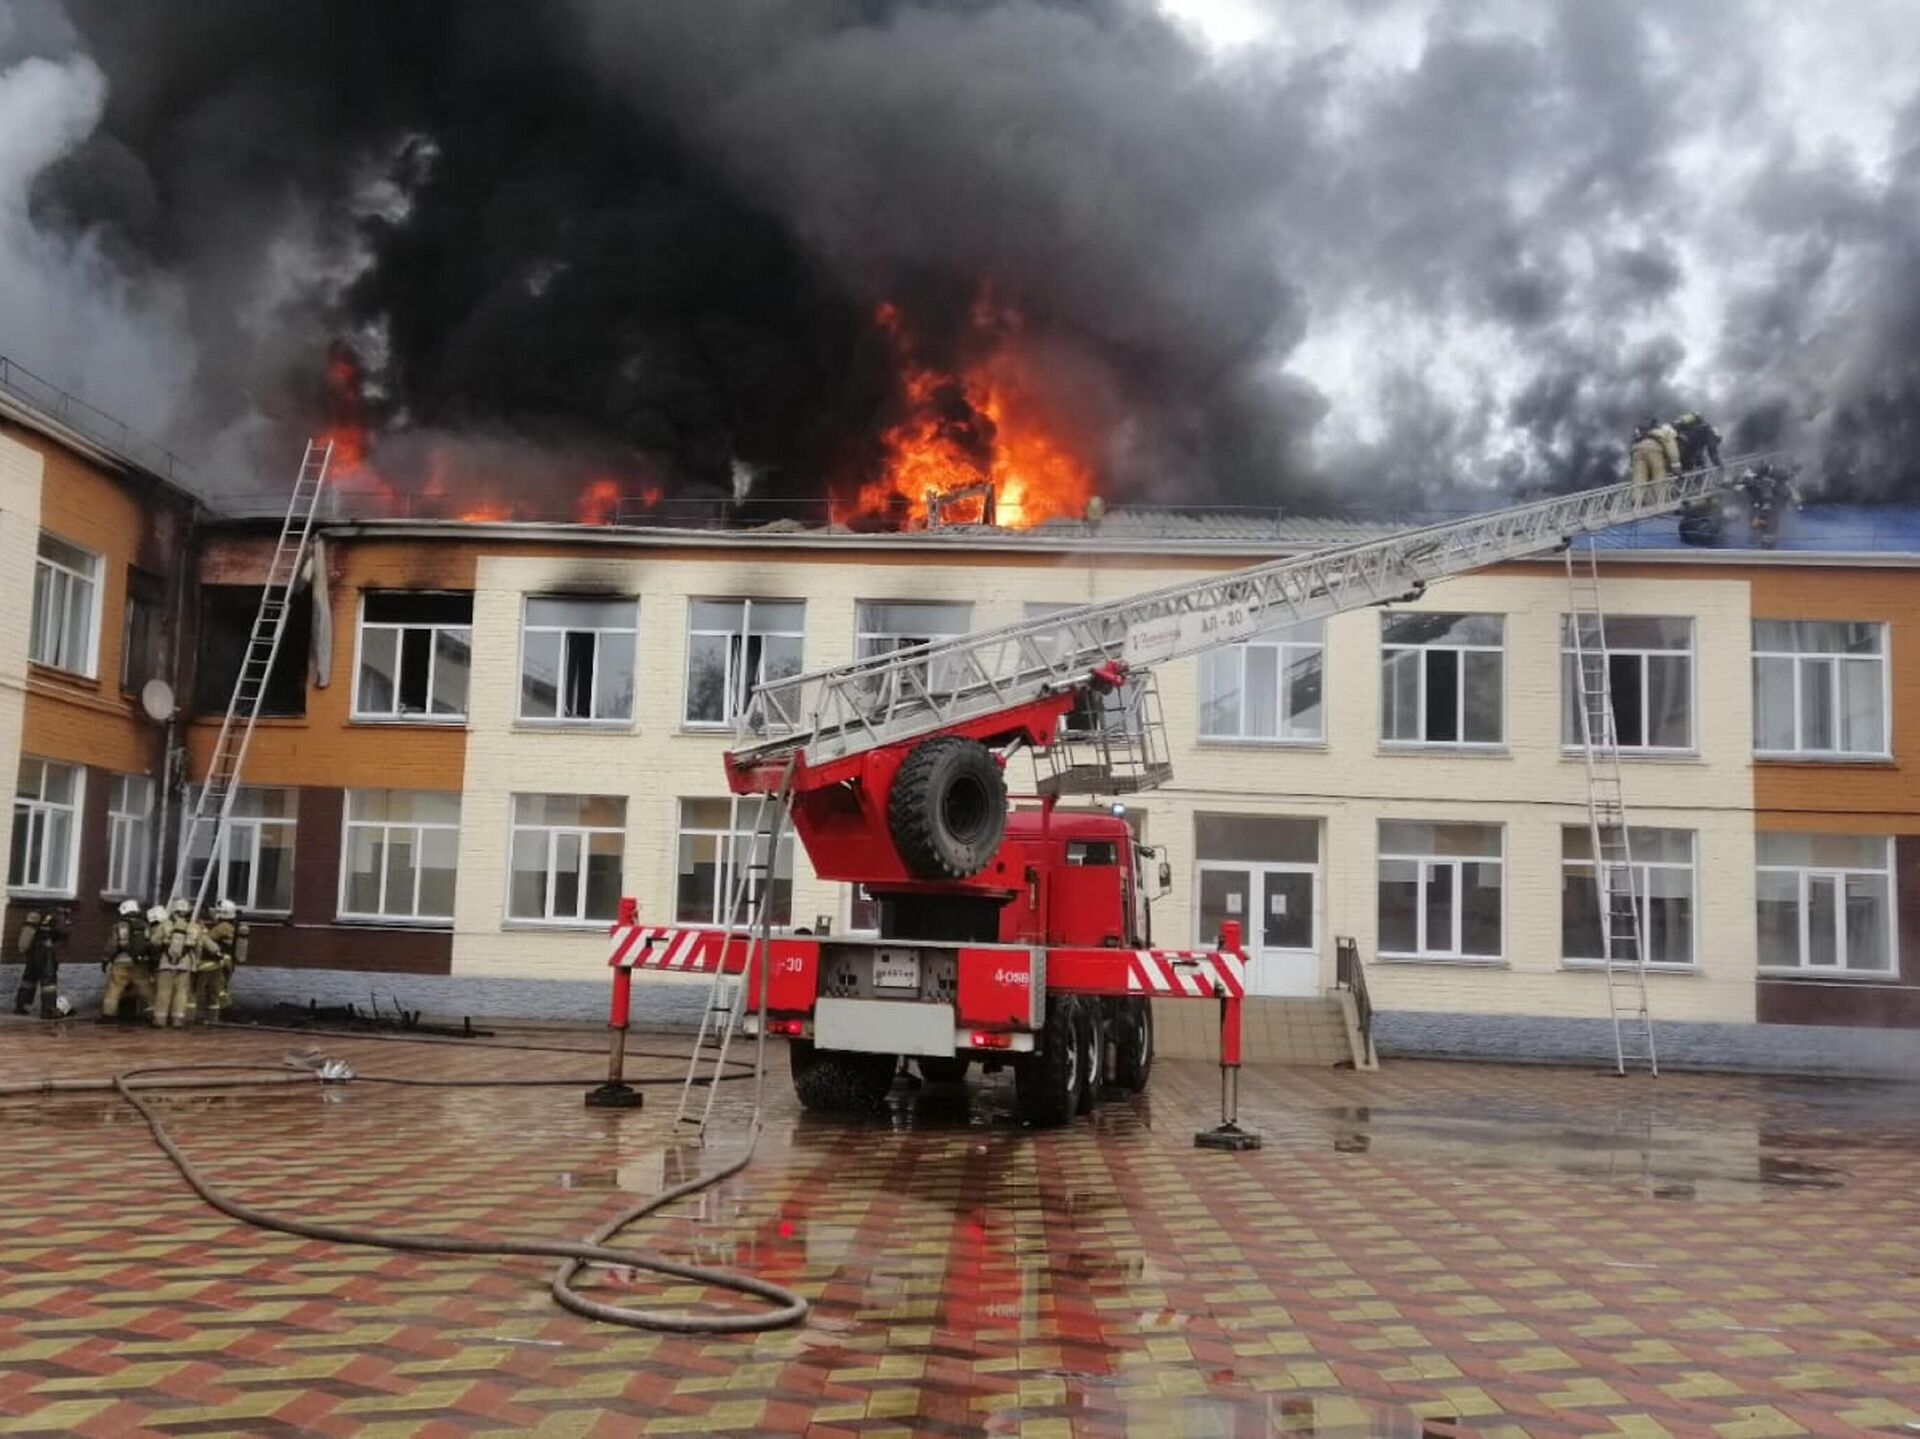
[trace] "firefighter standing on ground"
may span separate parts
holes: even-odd
[[[27,911],[18,938],[18,953],[23,966],[21,981],[16,994],[14,1014],[27,1015],[37,1003],[42,1018],[58,1018],[58,987],[59,949],[67,937],[68,919],[64,910],[51,909]]]
[[[249,927],[240,921],[237,907],[232,900],[221,900],[216,907],[214,922],[205,936],[212,951],[212,961],[196,975],[200,982],[199,1001],[208,1018],[223,1018],[231,1007],[231,980],[236,965],[246,963]]]
[[[1630,452],[1631,463],[1630,476],[1634,485],[1642,486],[1663,480],[1682,471],[1678,435],[1674,427],[1650,417],[1636,429]]]
[[[199,927],[190,923],[188,906],[185,900],[174,900],[171,910],[157,906],[149,911],[149,944],[156,954],[158,973],[152,1019],[155,1027],[185,1027],[192,1017],[195,952],[199,946],[192,937]]]
[[[100,1013],[103,1020],[116,1019],[122,1000],[131,988],[138,1002],[153,1005],[154,987],[147,940],[148,932],[137,901],[128,899],[119,906],[117,918],[109,928],[103,966],[109,973]]]

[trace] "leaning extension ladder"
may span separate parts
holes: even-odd
[[[170,894],[174,899],[186,895],[193,856],[201,843],[206,841],[208,862],[194,890],[192,912],[196,919],[206,904],[220,866],[221,847],[238,793],[241,771],[287,622],[293,594],[309,554],[313,524],[333,454],[333,441],[308,441],[270,564],[244,655],[209,765],[181,846]]]
[[[744,864],[736,856],[731,868],[721,964],[716,966],[707,993],[675,1119],[675,1126],[693,1125],[695,1139],[703,1139],[725,1071],[731,1044],[744,1015],[750,976],[758,971],[764,1010],[779,846],[790,819],[791,784],[796,762],[789,759],[777,794],[758,794],[755,823]],[[744,966],[737,975],[729,973],[723,958],[738,934],[748,940]],[[695,1114],[693,1095],[704,1076],[705,1099]],[[731,826],[726,842],[730,853],[737,848],[740,831]],[[751,917],[743,927],[740,916],[751,906]],[[758,1042],[765,1043],[763,1014]]]
[[[1590,542],[1583,552],[1570,545],[1565,554],[1569,588],[1569,616],[1577,708],[1587,784],[1589,830],[1601,934],[1603,968],[1616,1051],[1616,1072],[1624,1076],[1630,1064],[1644,1064],[1650,1075],[1659,1074],[1647,987],[1640,872],[1633,861],[1629,820],[1622,787],[1616,719],[1613,711],[1605,620],[1601,606],[1596,552]]]

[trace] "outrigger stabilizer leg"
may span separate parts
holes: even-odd
[[[629,1024],[632,977],[630,968],[622,966],[615,969],[609,1021],[610,1039],[608,1076],[605,1082],[587,1091],[584,1097],[585,1107],[609,1109],[637,1109],[643,1106],[644,1094],[624,1081],[624,1054]],[[636,919],[635,902],[631,899],[622,899],[620,922],[630,924]]]
[[[1261,1148],[1262,1138],[1258,1133],[1241,1128],[1237,1121],[1238,1074],[1241,1063],[1241,999],[1216,982],[1215,992],[1220,1001],[1221,1017],[1220,1043],[1222,1080],[1221,1121],[1216,1127],[1195,1133],[1195,1147],[1231,1151],[1245,1151]],[[1220,948],[1237,952],[1240,947],[1240,927],[1237,921],[1226,921],[1221,928]]]

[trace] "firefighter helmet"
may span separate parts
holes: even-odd
[[[137,900],[129,898],[123,901],[118,908],[118,915],[122,918],[133,918],[140,915],[141,909]]]

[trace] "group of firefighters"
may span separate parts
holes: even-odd
[[[1697,412],[1688,411],[1669,423],[1650,416],[1636,427],[1630,449],[1630,478],[1635,485],[1643,485],[1707,467],[1719,468],[1720,464],[1720,433]]]
[[[137,1017],[137,1005],[148,1007],[154,1027],[185,1027],[200,1017],[219,1019],[231,1009],[231,981],[235,967],[247,961],[249,930],[232,901],[220,900],[209,923],[200,921],[188,900],[180,897],[167,906],[156,905],[143,912],[138,900],[123,900],[107,933],[102,965],[107,975],[100,1016],[103,1021],[118,1019],[131,994],[134,1004],[127,1017]],[[25,967],[13,1010],[17,1015],[38,1012],[49,1019],[66,1012],[58,990],[59,949],[68,928],[64,911],[48,909],[28,912],[18,938],[18,951]]]

